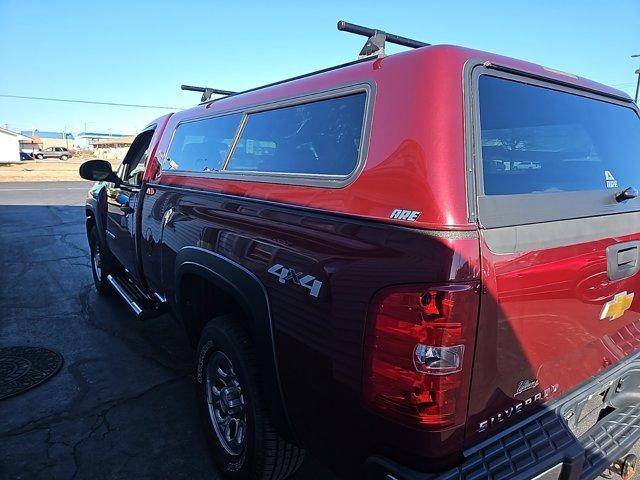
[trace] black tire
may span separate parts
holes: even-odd
[[[63,161],[67,161],[69,157],[67,155],[63,155],[59,158]]]
[[[42,159],[45,157],[41,154],[37,154],[36,157],[38,159]]]
[[[107,252],[103,252],[104,248],[101,244],[95,226],[91,228],[89,235],[90,257],[91,269],[95,287],[98,293],[102,295],[109,295],[112,291],[110,285],[107,279],[107,277],[110,272]]]
[[[260,385],[257,373],[257,364],[251,342],[244,328],[241,317],[231,314],[215,318],[206,325],[200,338],[197,351],[197,377],[201,416],[210,448],[215,462],[225,478],[240,480],[278,480],[287,478],[301,466],[306,452],[300,448],[283,440],[276,431],[264,406],[261,393],[264,386]],[[210,362],[215,365],[215,359],[220,358],[220,353],[231,362],[232,372],[241,393],[243,416],[245,420],[243,443],[237,442],[239,452],[233,454],[224,446],[217,433],[210,411],[207,376]],[[222,400],[216,404],[221,408]]]

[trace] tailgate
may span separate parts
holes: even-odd
[[[640,122],[635,106],[531,80],[525,83],[515,75],[488,73],[477,76],[479,120],[477,157],[482,158],[478,176],[478,216],[481,226],[482,278],[483,286],[467,428],[467,444],[473,443],[523,418],[638,350],[640,342],[640,199],[634,198],[634,188],[640,187]]]

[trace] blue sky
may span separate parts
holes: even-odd
[[[0,0],[0,94],[81,99],[112,102],[187,107],[198,102],[198,94],[179,91],[180,83],[209,85],[230,90],[244,89],[355,59],[365,39],[335,30],[339,18],[432,43],[457,44],[528,60],[615,86],[632,95],[635,88],[634,70],[640,66],[640,59],[631,59],[629,55],[640,52],[640,0],[605,2],[601,0],[531,1],[498,0],[468,1],[331,1],[170,1],[58,1]],[[133,133],[166,110],[71,104],[0,98],[0,124],[16,130],[27,129],[80,131],[85,130]]]

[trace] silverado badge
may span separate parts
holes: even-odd
[[[539,382],[538,379],[526,379],[520,381],[517,386],[516,392],[515,392],[514,396],[516,396],[528,390],[535,388],[539,386]]]
[[[607,318],[611,321],[621,317],[631,306],[634,296],[634,292],[628,293],[624,291],[615,295],[613,299],[604,304],[600,317],[601,321]]]

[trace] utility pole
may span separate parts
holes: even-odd
[[[37,148],[32,148],[32,156],[35,164],[37,161],[36,150],[39,149],[39,145]],[[32,140],[33,138],[35,143],[35,140],[36,132],[35,125],[32,129],[31,134],[32,132]]]
[[[637,76],[637,81],[635,95],[634,100],[637,104],[638,102],[638,98],[640,87],[640,68],[639,68],[634,72]],[[630,57],[632,58],[639,58],[640,54],[635,54]]]

